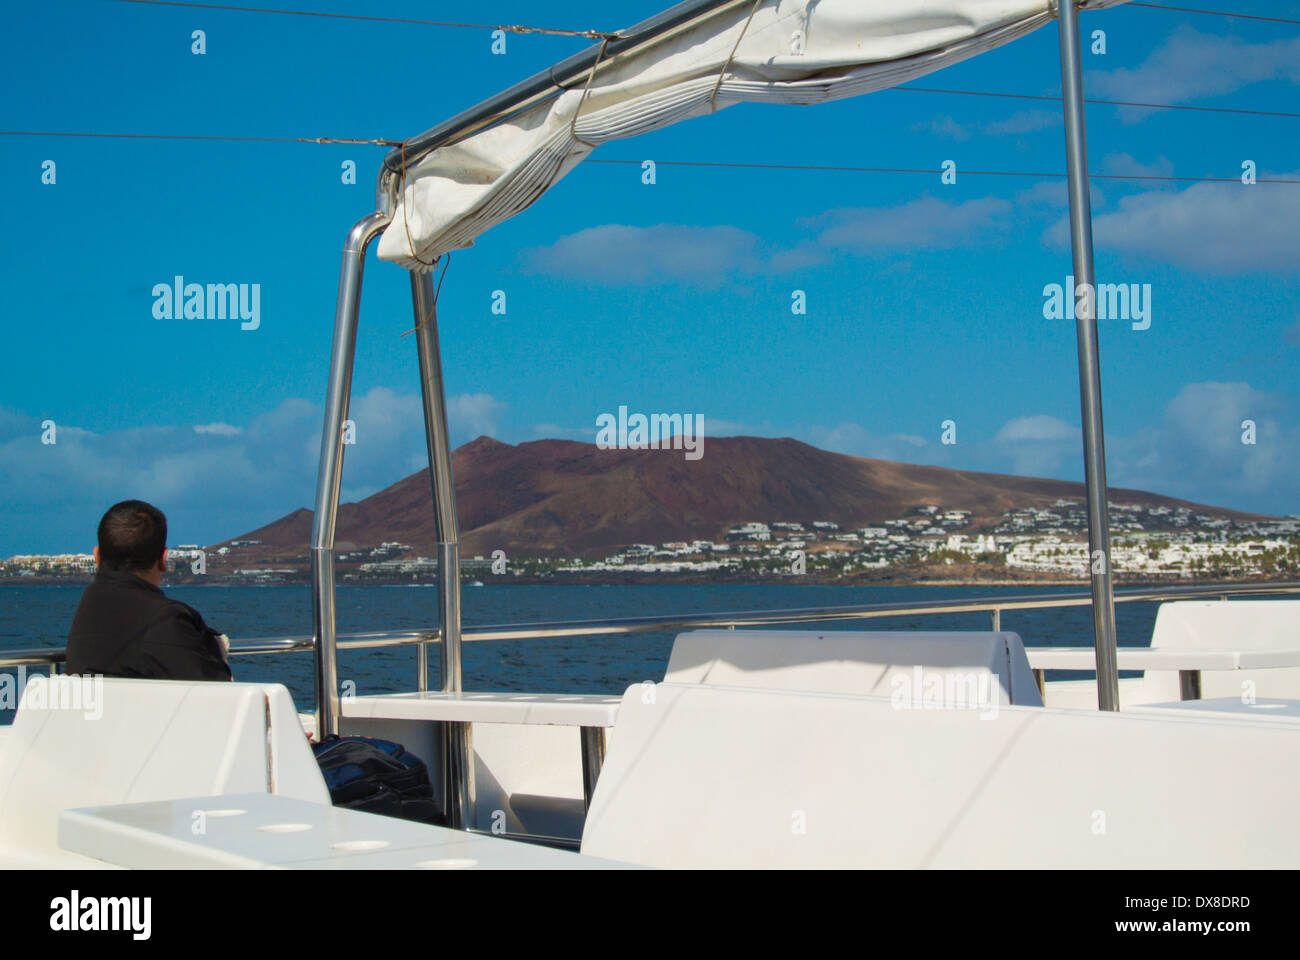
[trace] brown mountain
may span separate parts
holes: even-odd
[[[453,460],[463,556],[486,555],[499,548],[511,555],[599,555],[621,545],[700,539],[720,540],[730,526],[749,521],[834,521],[846,530],[898,517],[911,507],[929,504],[972,512],[976,521],[1014,509],[1047,505],[1060,498],[1084,501],[1083,483],[994,474],[876,460],[823,451],[796,440],[747,437],[710,438],[701,459],[688,462],[680,450],[601,450],[592,444],[549,439],[512,446],[483,436],[454,451]],[[410,476],[361,501],[340,506],[336,548],[346,550],[398,540],[422,555],[433,555],[436,539],[427,469]],[[306,556],[313,512],[302,509],[236,539],[261,540],[263,556]],[[1255,516],[1133,490],[1111,488],[1111,502],[1188,507],[1217,517],[1244,518]]]

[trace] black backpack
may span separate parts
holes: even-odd
[[[376,738],[351,736],[330,738],[312,747],[334,806],[443,826],[447,825],[445,817],[436,802],[428,770],[420,759],[406,752],[400,744]]]

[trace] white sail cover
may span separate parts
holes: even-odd
[[[599,70],[588,91],[581,83],[495,126],[434,151],[410,167],[392,220],[379,241],[379,257],[414,270],[425,270],[445,252],[470,247],[478,235],[527,208],[602,142],[632,137],[742,102],[812,104],[855,96],[898,85],[1009,42],[1055,19],[1055,4],[1045,0],[763,0],[732,5],[679,32],[623,55]],[[1094,9],[1115,5],[1125,0],[1081,0],[1079,8]]]

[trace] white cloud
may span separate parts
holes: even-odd
[[[194,522],[205,508],[213,515],[247,514],[251,491],[265,492],[265,475],[253,469],[249,458],[226,437],[199,436],[193,430],[171,427],[144,427],[97,434],[66,423],[58,424],[54,444],[42,444],[38,433],[23,434],[0,444],[0,493],[8,509],[27,520],[28,529],[5,524],[0,552],[90,550],[97,521],[108,506],[123,499],[138,498],[157,503],[168,515],[174,542],[199,540]]]
[[[897,433],[886,435],[878,434],[858,424],[850,422],[842,422],[834,427],[814,426],[804,431],[807,442],[826,450],[858,456],[903,462],[913,462],[929,444],[920,436]]]
[[[1034,207],[1041,206],[1064,208],[1068,207],[1068,191],[1066,182],[1064,178],[1057,180],[1045,180],[1034,183],[1031,187],[1018,191],[1015,195],[1015,201],[1017,205]]]
[[[828,252],[810,241],[804,241],[792,248],[771,253],[768,259],[768,267],[772,272],[780,274],[790,273],[820,265],[828,260]]]
[[[995,442],[1011,443],[1022,442],[1055,442],[1065,440],[1078,443],[1080,432],[1078,428],[1058,418],[1046,415],[1035,415],[1011,419],[995,435]]]
[[[1253,43],[1235,37],[1204,34],[1186,26],[1174,31],[1139,67],[1089,72],[1085,85],[1091,95],[1105,99],[1155,103],[1180,103],[1230,94],[1256,83],[1272,80],[1286,80],[1300,84],[1300,37]],[[1121,112],[1124,119],[1131,123],[1146,116],[1152,111],[1135,109]]]
[[[354,423],[354,443],[345,447],[343,501],[356,501],[427,465],[427,450],[423,438],[424,425],[422,403],[417,394],[398,394],[386,387],[375,387],[351,403],[348,416]],[[319,433],[309,440],[313,451],[319,451]]]
[[[447,400],[449,427],[454,437],[458,433],[468,440],[484,435],[495,437],[498,431],[500,419],[508,407],[506,403],[498,400],[486,393],[455,395]]]
[[[642,227],[606,223],[562,237],[549,246],[527,249],[521,255],[524,272],[551,274],[594,283],[640,285],[676,281],[696,282],[707,286],[718,285],[735,273],[752,273],[760,267],[759,240],[754,234],[729,226],[702,227],[668,224]]]
[[[141,427],[96,434],[72,424],[57,424],[57,444],[40,443],[40,418],[0,409],[0,496],[10,509],[38,518],[34,530],[19,544],[12,526],[0,531],[0,551],[89,549],[99,517],[108,505],[126,498],[144,498],[165,510],[175,542],[212,542],[244,532],[298,508],[312,506],[320,446],[321,410],[305,400],[292,398],[253,418],[243,427],[220,423],[217,429],[196,430],[192,427]],[[427,466],[422,409],[418,394],[400,395],[383,386],[353,398],[349,416],[355,423],[355,443],[345,446],[342,501],[359,499]],[[506,406],[483,393],[449,398],[453,445],[464,442],[466,429],[494,433],[495,419]],[[58,491],[58,507],[51,506],[51,491]]]
[[[580,427],[567,427],[554,422],[535,424],[528,428],[531,435],[539,439],[570,439],[594,443],[597,433],[594,424]],[[751,428],[746,424],[705,417],[703,423],[703,435],[709,437],[729,436],[751,432]]]
[[[1013,196],[1017,207],[1031,209],[1053,207],[1064,210],[1068,208],[1068,192],[1066,178],[1039,181],[1027,188],[1019,191]],[[1090,201],[1092,210],[1096,211],[1105,207],[1107,202],[1106,196],[1093,182],[1090,186]]]
[[[1153,408],[1154,421],[1130,434],[1107,433],[1106,443],[1109,486],[1139,489],[1196,502],[1252,512],[1282,514],[1300,512],[1300,496],[1294,479],[1300,475],[1300,398],[1258,390],[1245,383],[1198,382],[1186,385],[1161,408]],[[800,432],[801,439],[828,450],[869,457],[1015,475],[1082,480],[1082,440],[1079,426],[1046,414],[1029,414],[1008,420],[991,439],[977,439],[969,432],[958,434],[958,444],[948,445],[902,434],[881,436],[854,422],[812,427]],[[1245,420],[1255,424],[1255,444],[1242,443]]]
[[[204,425],[193,425],[194,432],[198,434],[208,434],[220,436],[234,436],[238,435],[242,432],[240,428],[225,423],[217,422]]]
[[[996,229],[1013,207],[1008,201],[994,197],[952,202],[926,195],[895,207],[885,208],[838,208],[804,221],[805,225],[822,228],[817,241],[824,247],[862,253],[884,250],[893,252],[923,249],[951,249]]]
[[[1293,397],[1257,390],[1245,383],[1200,382],[1187,385],[1167,404],[1160,423],[1109,445],[1114,463],[1113,482],[1154,489],[1174,496],[1260,512],[1297,510],[1295,477],[1300,474],[1300,406]],[[1255,423],[1255,444],[1243,443],[1243,420]]]
[[[567,427],[551,422],[532,425],[529,430],[533,437],[539,439],[570,439],[591,442],[595,439],[597,432],[594,426],[582,427]]]
[[[1294,478],[1300,474],[1300,405],[1294,397],[1257,390],[1245,383],[1198,382],[1185,385],[1158,413],[1158,420],[1128,435],[1107,434],[1108,483],[1113,487],[1134,488],[1212,505],[1265,513],[1290,513],[1300,509]],[[1081,477],[1081,430],[1075,425],[1048,415],[1030,415],[1009,420],[986,447],[978,444],[964,452],[967,462],[981,462],[985,468],[1029,476]],[[1255,444],[1242,444],[1244,420],[1255,422]]]
[[[1115,209],[1094,218],[1093,230],[1096,247],[1160,261],[1193,270],[1221,273],[1239,273],[1274,270],[1293,273],[1300,264],[1300,232],[1295,226],[1300,220],[1300,190],[1279,185],[1224,183],[1198,183],[1182,190],[1153,190],[1122,197]],[[1061,248],[1068,245],[1068,220],[1062,218],[1044,232],[1044,240]],[[1296,178],[1298,173],[1287,173],[1283,178]]]
[[[1127,153],[1115,153],[1104,156],[1102,163],[1102,171],[1108,175],[1141,177],[1150,176],[1171,176],[1174,171],[1173,163],[1163,156],[1148,164],[1144,164],[1137,160]]]
[[[991,122],[983,125],[984,132],[992,136],[1013,135],[1028,133],[1059,126],[1063,123],[1061,110],[1028,109],[1015,112],[1003,120]]]
[[[963,124],[944,114],[912,125],[909,131],[930,133],[942,139],[958,142],[965,142],[978,134],[994,137],[1026,134],[1062,124],[1060,112],[1040,109],[1028,109],[1015,112],[1003,119],[977,124]]]
[[[137,497],[155,502],[168,514],[174,542],[211,542],[241,533],[312,503],[320,438],[320,410],[305,400],[289,399],[253,419],[236,433],[197,433],[190,427],[140,427],[98,434],[71,424],[59,424],[54,446],[40,443],[40,417],[0,408],[0,495],[10,516],[36,518],[29,534],[13,523],[0,528],[0,554],[90,549],[102,510],[117,500]],[[1198,382],[1186,385],[1155,416],[1155,422],[1129,435],[1106,437],[1111,486],[1137,488],[1205,503],[1259,512],[1300,512],[1295,478],[1300,475],[1300,403],[1295,396],[1258,390],[1245,383]],[[1044,414],[1028,414],[1008,420],[990,440],[979,441],[966,432],[955,446],[903,432],[879,434],[852,422],[801,429],[798,436],[826,450],[890,460],[1072,479],[1080,477],[1080,431],[1072,423]],[[418,397],[376,387],[353,401],[358,443],[346,447],[344,500],[364,496],[425,466],[422,414]],[[451,397],[456,446],[480,432],[491,433],[507,406],[487,393]],[[594,427],[533,426],[534,436],[565,436],[591,441]],[[746,424],[708,419],[705,434],[761,433]],[[1255,424],[1255,444],[1242,444],[1245,420]]]
[[[26,415],[4,407],[0,407],[0,444],[25,435],[38,439],[41,432],[40,424],[43,417]]]
[[[668,224],[640,227],[613,224],[589,228],[561,238],[550,246],[528,249],[521,254],[524,272],[550,274],[593,283],[639,285],[669,281],[691,282],[710,288],[749,275],[793,272],[826,263],[835,252],[865,255],[908,251],[952,249],[1002,228],[1013,204],[996,196],[951,202],[926,195],[896,206],[871,208],[836,208],[799,220],[798,227],[812,234],[783,249],[762,242],[755,234],[732,227],[695,227]]]
[[[1079,462],[1081,447],[1080,428],[1050,415],[1031,415],[1012,419],[1003,425],[993,438],[992,445],[1001,463],[1011,462],[1011,472],[1026,476],[1058,476],[1064,467]]]
[[[950,116],[942,115],[931,120],[919,122],[910,127],[911,132],[927,132],[944,139],[963,142],[969,139],[974,133],[970,126],[960,124]]]

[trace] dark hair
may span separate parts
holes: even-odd
[[[99,565],[102,569],[126,572],[151,569],[158,563],[166,546],[167,528],[165,515],[154,506],[140,500],[127,500],[114,505],[105,513],[98,526]]]

